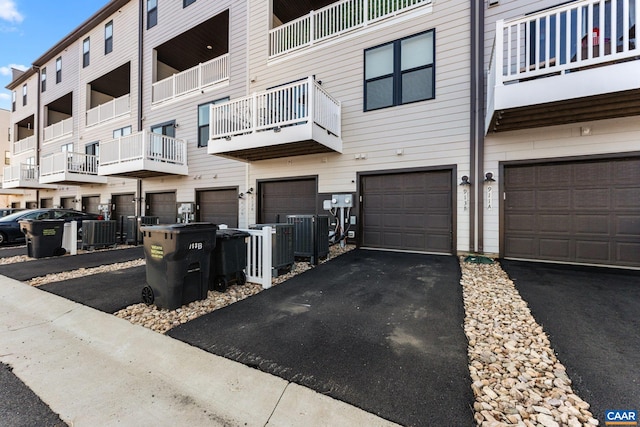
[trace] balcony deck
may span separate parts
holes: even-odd
[[[56,189],[58,185],[40,183],[39,178],[39,170],[38,166],[27,164],[18,164],[20,165],[5,166],[3,172],[2,189]]]
[[[622,10],[617,10],[617,2],[611,2],[611,8],[604,13],[598,13],[601,2],[597,0],[583,0],[510,21],[498,21],[493,55],[488,77],[486,132],[497,132],[629,116],[640,115],[640,50],[635,37],[636,23],[640,21],[640,11],[636,7],[635,14],[630,14],[629,0],[621,0]],[[592,31],[582,35],[580,22],[587,22]]]
[[[314,78],[310,77],[302,81],[289,84],[225,103],[212,105],[210,112],[210,135],[208,147],[208,153],[247,162],[293,156],[327,152],[342,152],[341,125],[341,104],[327,93]]]
[[[100,152],[98,168],[98,176],[119,176],[135,178],[144,178],[171,175],[188,175],[187,154],[187,145],[186,141],[163,135],[153,133],[143,130],[143,131],[105,142],[100,144]]]
[[[39,182],[43,184],[63,184],[72,185],[95,184],[107,184],[107,176],[99,176],[97,172],[97,156],[83,153],[73,153],[62,152],[42,157],[41,161]]]

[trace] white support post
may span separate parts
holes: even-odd
[[[504,47],[503,34],[504,20],[498,20],[496,23],[495,50],[494,53],[496,61],[495,70],[495,85],[498,86],[503,84],[503,57]]]
[[[264,232],[262,242],[262,278],[263,280],[262,285],[263,289],[267,289],[271,287],[272,265],[272,237],[276,230],[271,227],[267,226],[263,228]]]

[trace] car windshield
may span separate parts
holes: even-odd
[[[20,211],[0,218],[0,222],[11,222],[20,219],[31,219],[35,218],[38,214],[42,213],[42,211]]]

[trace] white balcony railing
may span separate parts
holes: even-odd
[[[278,130],[283,127],[306,123],[310,121],[324,129],[331,134],[340,137],[341,122],[341,104],[327,93],[314,79],[310,77],[305,80],[258,93],[222,104],[213,104],[210,108],[210,136],[212,140],[270,130]]]
[[[4,167],[3,174],[3,183],[16,182],[38,182],[38,168],[36,165],[21,163],[22,164],[8,166]]]
[[[273,57],[287,53],[303,47],[310,46],[321,41],[336,37],[343,33],[362,27],[382,19],[387,18],[416,7],[431,4],[433,0],[343,0],[331,4],[273,29],[269,32],[270,56]]]
[[[495,85],[498,86],[506,83],[572,71],[600,65],[608,62],[619,61],[638,56],[640,52],[635,34],[640,20],[640,8],[637,4],[639,0],[582,0],[517,19],[497,22],[491,73],[495,74]]]
[[[13,143],[13,154],[19,154],[36,148],[36,138],[35,134],[30,136],[22,139]]]
[[[130,94],[125,95],[114,99],[91,109],[86,112],[87,126],[93,126],[127,114],[131,112],[130,105]]]
[[[44,142],[48,142],[55,139],[73,134],[73,117],[68,118],[44,128]]]
[[[40,176],[43,177],[56,174],[65,173],[74,173],[86,175],[97,175],[98,171],[98,161],[97,156],[83,153],[67,152],[61,152],[41,157],[40,172]]]
[[[203,89],[207,87],[224,81],[229,79],[229,54],[225,54],[209,61],[198,65],[155,83],[152,86],[152,103],[156,103],[171,99],[189,93]]]
[[[142,160],[146,160],[181,165],[187,165],[187,146],[186,141],[159,134],[154,133],[144,130],[137,133],[124,136],[100,144],[100,154],[99,156],[100,166]]]

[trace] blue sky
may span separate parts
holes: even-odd
[[[108,3],[108,0],[0,0],[0,108],[10,110],[10,92],[4,87],[11,82],[11,67],[23,69],[30,67],[31,63],[101,8]]]

